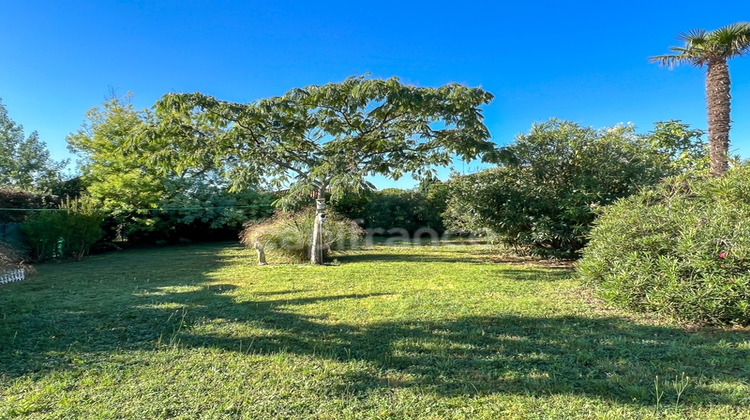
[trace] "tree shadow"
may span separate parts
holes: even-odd
[[[683,401],[698,404],[738,404],[738,396],[710,384],[750,381],[750,351],[747,346],[748,334],[723,330],[703,329],[693,333],[674,327],[643,325],[625,318],[572,316],[529,317],[512,314],[454,318],[432,321],[394,321],[360,324],[330,320],[326,314],[306,312],[306,306],[326,302],[350,300],[357,304],[368,299],[379,299],[386,294],[328,294],[323,290],[289,290],[240,293],[237,285],[214,282],[206,274],[222,265],[221,259],[209,253],[194,258],[203,258],[210,271],[191,277],[175,274],[135,286],[124,281],[113,289],[125,295],[116,305],[49,308],[41,303],[27,311],[28,315],[0,325],[0,360],[3,376],[42,375],[58,370],[85,369],[90,361],[106,360],[112,353],[130,351],[157,351],[166,345],[188,348],[215,348],[233,352],[286,353],[338,361],[366,363],[370,368],[343,375],[329,392],[363,395],[382,389],[407,388],[443,396],[506,394],[529,395],[587,395],[627,404],[651,404],[654,377],[670,378],[684,373],[701,381],[694,383]],[[263,334],[239,334],[208,333],[203,325],[229,323]],[[67,293],[86,293],[86,283],[82,282]]]
[[[305,315],[304,306],[329,301],[374,299],[385,294],[320,295],[309,297],[225,302],[221,295],[214,295],[212,304],[195,310],[191,315],[195,319],[230,319],[239,323],[248,323],[263,330],[264,334],[229,337],[222,335],[202,334],[188,324],[177,335],[180,345],[191,347],[210,347],[239,352],[289,353],[346,362],[366,362],[373,368],[342,376],[334,392],[365,395],[376,389],[413,388],[443,396],[484,395],[499,393],[542,395],[554,394],[595,396],[627,404],[651,404],[655,377],[674,378],[682,374],[701,379],[702,385],[694,385],[684,402],[737,404],[737,396],[719,391],[705,384],[750,379],[750,351],[743,344],[748,336],[728,331],[707,329],[694,333],[671,327],[642,325],[620,317],[591,318],[576,316],[531,317],[508,314],[483,317],[470,317],[430,322],[415,321],[411,322],[396,321],[359,325],[327,322],[325,315]],[[196,300],[183,295],[170,298],[185,305]]]
[[[407,251],[411,248],[431,248],[436,252],[430,253],[390,252],[382,251],[383,245],[379,245],[364,252],[346,252],[340,253],[335,256],[336,261],[343,264],[393,262],[440,263],[463,263],[484,265],[489,264],[518,264],[535,267],[556,270],[570,270],[573,265],[573,260],[558,260],[527,256],[518,256],[507,253],[498,252],[487,248],[455,247],[447,249],[442,245],[427,244],[401,245],[393,247],[401,251]]]
[[[334,257],[338,262],[344,264],[369,263],[383,263],[398,262],[421,263],[481,263],[473,258],[468,257],[464,258],[459,258],[436,255],[412,254],[400,254],[381,252],[383,253],[369,252],[360,254],[341,254]]]
[[[333,325],[284,309],[315,302],[319,299],[367,299],[378,295],[346,296],[240,303],[232,315],[266,325],[268,332],[260,336],[227,337],[197,334],[187,330],[180,334],[180,342],[187,346],[209,346],[231,351],[257,351],[263,354],[285,352],[340,361],[366,361],[373,368],[342,377],[336,392],[365,395],[375,389],[414,388],[444,396],[477,395],[504,393],[523,395],[565,394],[594,396],[629,404],[651,404],[655,377],[674,378],[682,374],[701,379],[703,384],[744,380],[750,377],[750,351],[740,348],[746,337],[724,331],[692,333],[675,328],[639,325],[622,318],[613,317],[594,319],[570,316],[545,318],[508,315],[489,317],[468,317],[438,322],[389,322],[360,326],[343,323]],[[737,396],[719,391],[706,385],[695,385],[683,401],[703,404],[708,403],[738,404]]]

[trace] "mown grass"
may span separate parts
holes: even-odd
[[[147,250],[135,250],[91,257],[83,262],[41,265],[33,279],[0,287],[0,418],[629,418],[750,418],[750,335],[747,330],[690,329],[603,309],[566,269],[502,259],[484,246],[379,247],[338,256],[335,265],[320,267],[293,265],[255,266],[254,253],[228,243]]]

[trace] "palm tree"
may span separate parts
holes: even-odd
[[[731,121],[730,116],[730,78],[728,68],[728,59],[746,54],[750,49],[750,22],[739,22],[711,31],[701,29],[693,30],[679,35],[677,39],[685,42],[683,47],[670,47],[674,54],[650,57],[650,61],[672,68],[676,65],[685,63],[698,67],[706,66],[706,96],[708,116],[708,122],[710,167],[712,176],[721,176],[728,170],[729,133]]]

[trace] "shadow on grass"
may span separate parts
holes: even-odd
[[[380,262],[384,263],[393,262],[407,262],[430,263],[482,263],[475,258],[468,256],[464,258],[460,258],[437,255],[411,254],[403,253],[386,253],[366,252],[368,253],[341,255],[336,257],[337,261],[344,264],[365,263],[369,263]]]
[[[305,315],[304,306],[328,301],[378,299],[382,294],[349,294],[296,297],[300,290],[257,293],[242,301],[237,298],[235,285],[211,283],[205,276],[187,277],[165,276],[134,288],[132,283],[114,284],[109,292],[122,294],[111,298],[111,304],[82,306],[46,305],[40,301],[17,317],[4,307],[7,316],[0,330],[0,359],[3,376],[42,375],[60,369],[84,369],[114,353],[133,350],[154,351],[167,344],[188,348],[216,348],[234,352],[263,354],[286,353],[346,362],[366,362],[370,368],[343,376],[332,392],[364,395],[376,389],[409,388],[445,396],[505,393],[528,395],[589,395],[631,404],[651,403],[654,377],[672,378],[683,373],[701,381],[691,386],[683,401],[698,404],[739,404],[739,396],[703,384],[746,381],[750,378],[750,352],[745,343],[748,335],[720,330],[704,330],[693,333],[674,328],[643,325],[618,317],[591,318],[576,316],[530,317],[507,314],[429,322],[384,322],[359,325],[328,321],[322,316]],[[264,334],[200,334],[200,325],[233,323],[239,332],[245,326]],[[67,294],[105,293],[80,283],[66,288]],[[215,268],[221,264],[215,255],[195,255],[197,262]],[[21,309],[22,301],[9,301]]]
[[[343,378],[335,392],[364,395],[375,389],[410,388],[446,396],[479,395],[506,393],[528,395],[572,394],[596,396],[624,403],[651,404],[655,377],[673,379],[683,374],[707,383],[742,381],[750,377],[750,351],[736,348],[743,340],[740,335],[722,331],[710,333],[689,333],[679,329],[638,325],[617,317],[593,319],[581,317],[560,317],[540,318],[509,315],[490,317],[469,317],[443,322],[391,322],[372,324],[365,327],[339,323],[331,326],[283,309],[313,303],[321,299],[368,299],[377,295],[347,296],[239,303],[229,314],[241,322],[252,322],[272,333],[261,336],[232,337],[192,334],[189,330],[180,335],[180,344],[190,347],[215,347],[231,351],[265,354],[282,352],[341,361],[366,361],[373,369],[360,370]],[[701,386],[692,385],[683,402],[739,404],[738,397]]]
[[[394,246],[399,252],[387,252],[382,250],[383,246],[379,246],[364,252],[347,253],[336,256],[337,261],[344,264],[361,263],[411,262],[422,263],[450,263],[483,264],[493,263],[498,264],[522,264],[547,269],[571,270],[572,266],[572,260],[548,260],[532,257],[519,257],[511,255],[505,255],[501,252],[489,248],[453,247],[448,249],[443,246],[436,246],[428,244]],[[425,253],[421,252],[413,253],[406,252],[411,248],[432,249],[434,253]]]
[[[454,256],[442,255],[417,254],[377,252],[369,252],[358,254],[345,254],[336,256],[336,261],[343,264],[372,263],[406,262],[423,263],[451,263],[474,264],[485,264],[489,263],[500,264],[523,264],[541,268],[556,270],[570,270],[572,263],[568,261],[543,260],[530,258],[518,258],[494,255],[488,256],[484,254],[467,254],[463,257],[455,257],[456,253],[450,252]]]

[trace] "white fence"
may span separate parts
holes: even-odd
[[[6,270],[0,272],[0,284],[4,284],[12,282],[24,280],[25,278],[25,271],[22,267],[18,269]]]

